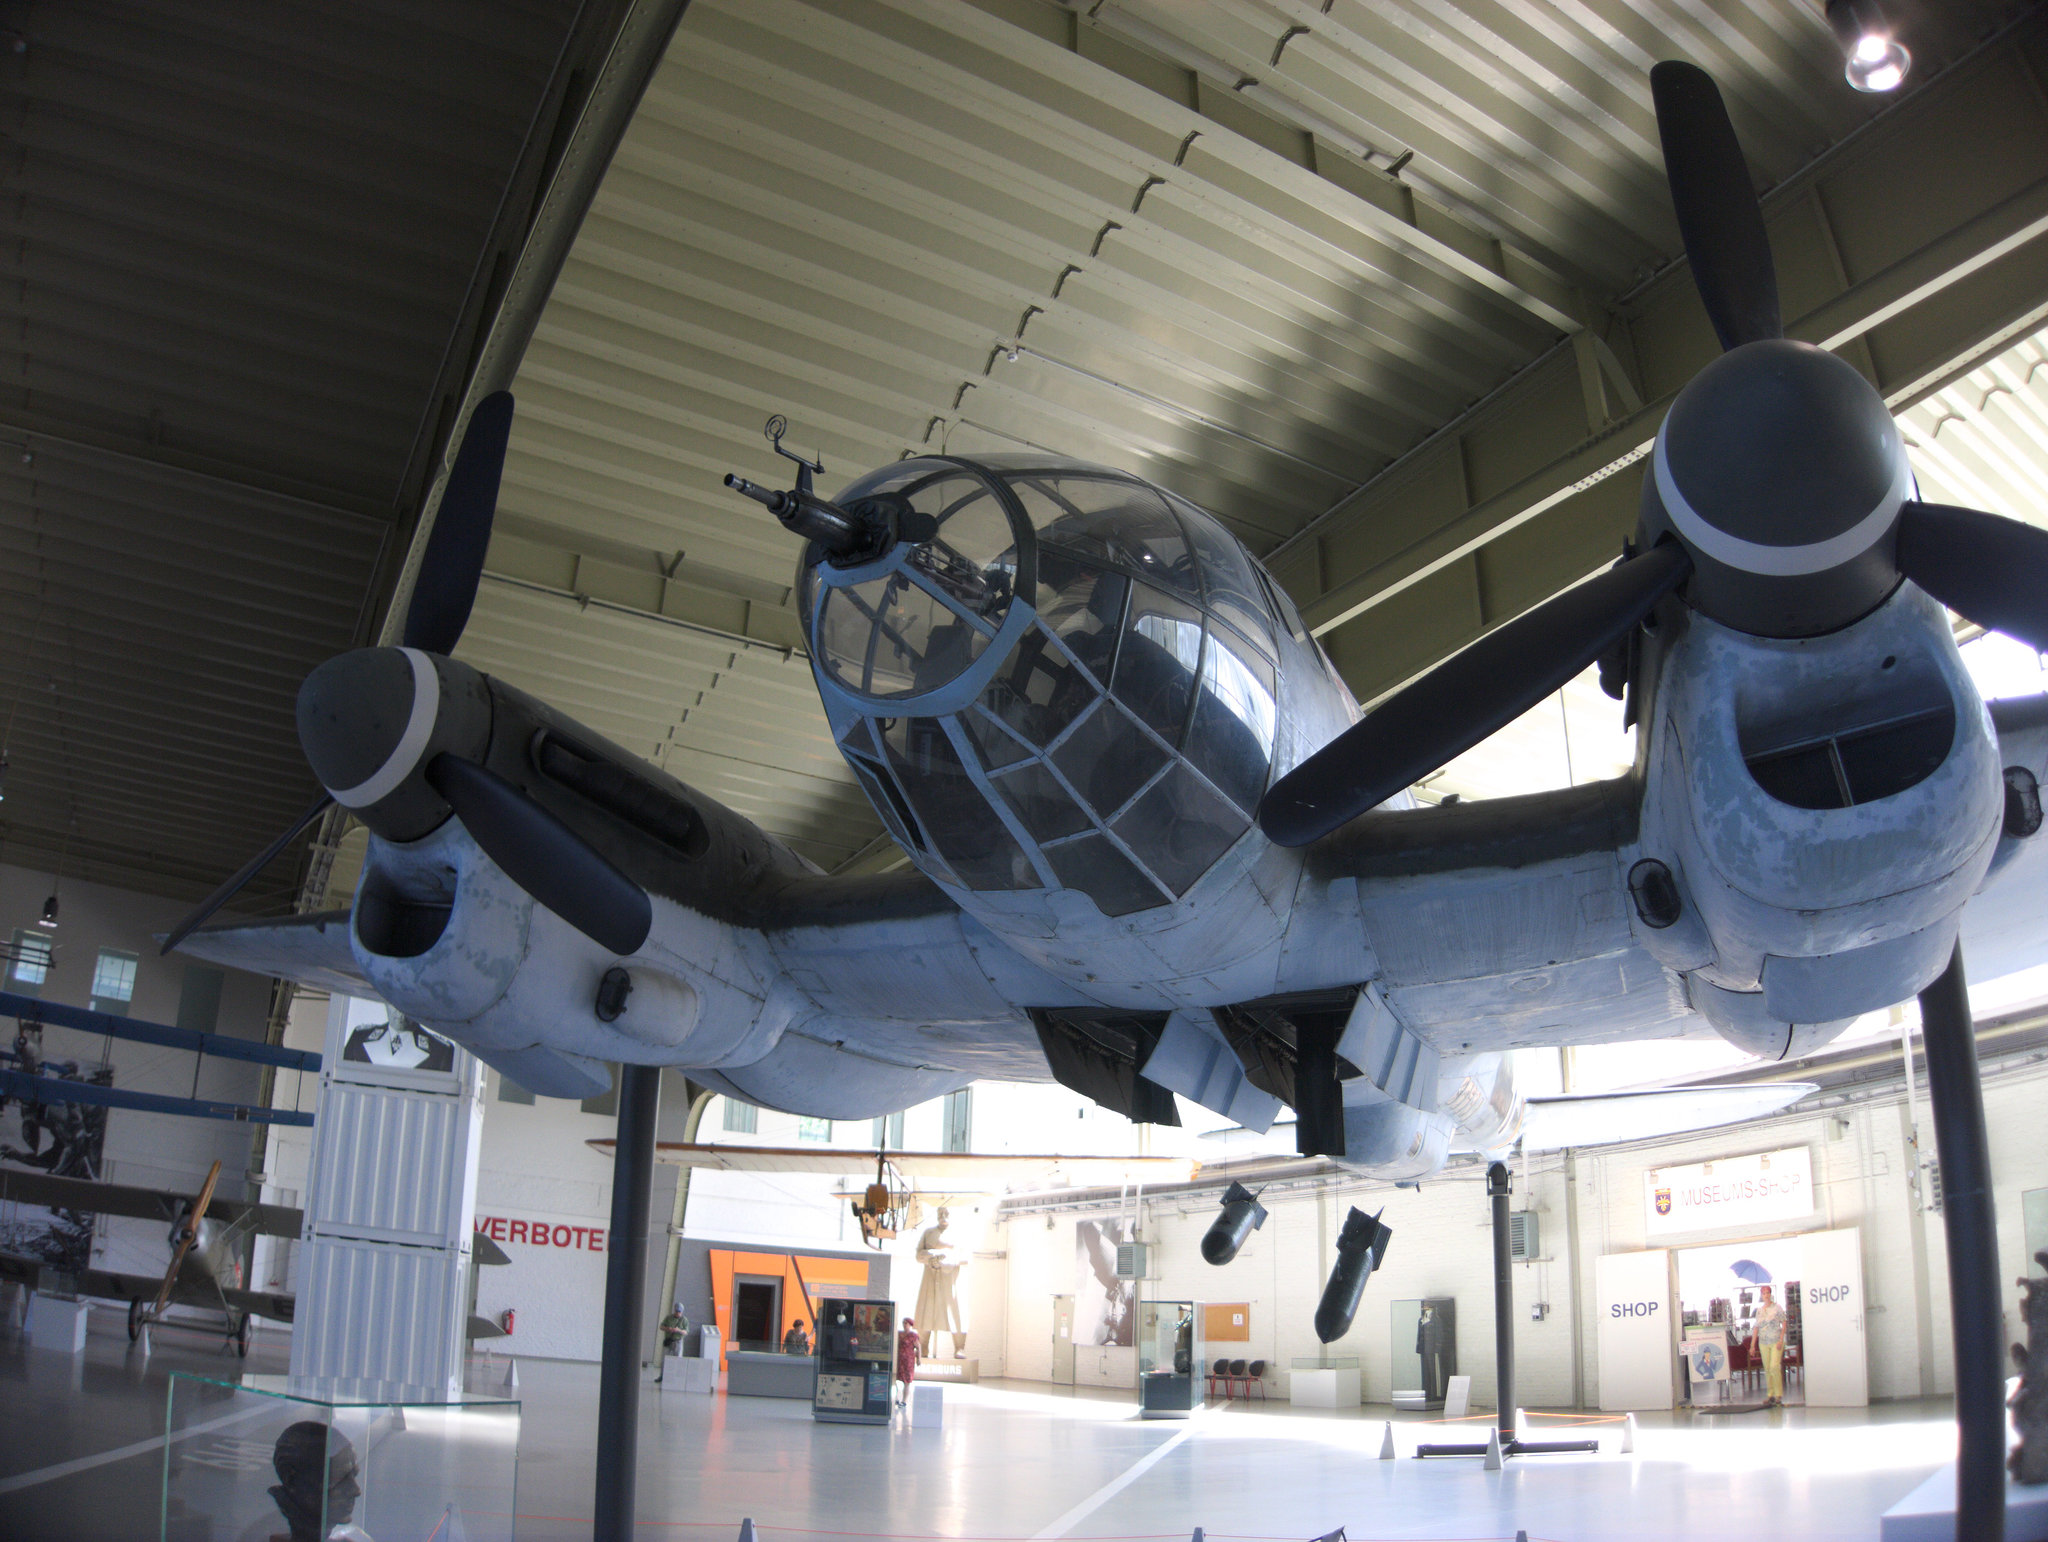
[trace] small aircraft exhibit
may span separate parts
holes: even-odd
[[[2048,10],[2030,0],[1389,0],[440,0],[414,7],[0,4],[8,190],[0,497],[0,1536],[12,1542],[530,1542],[547,1538],[1496,1539],[2048,1538],[2048,449]]]

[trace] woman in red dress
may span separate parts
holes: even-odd
[[[915,1378],[920,1342],[913,1318],[906,1316],[902,1321],[902,1326],[897,1336],[894,1373],[895,1380],[903,1384],[895,1399],[897,1406],[902,1407],[907,1401],[911,1384]]]

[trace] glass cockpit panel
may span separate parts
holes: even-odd
[[[1145,791],[1111,827],[1128,848],[1143,853],[1149,866],[1177,895],[1184,894],[1249,827],[1250,817],[1224,800],[1183,762],[1179,763]]]
[[[1169,753],[1135,727],[1131,719],[1112,702],[1103,701],[1072,730],[1050,757],[1061,773],[1105,822],[1166,764]]]
[[[1092,827],[1090,818],[1043,761],[1033,761],[993,778],[993,783],[1034,839],[1043,842],[1077,834]]]
[[[1275,675],[1273,665],[1222,628],[1211,627],[1203,659],[1202,680],[1185,753],[1189,761],[1247,812],[1255,810],[1265,788],[1276,731]]]
[[[1039,625],[1027,629],[1007,663],[984,692],[980,704],[1040,750],[1052,742],[1065,727],[1098,699],[1100,688]]]
[[[944,686],[965,670],[988,645],[989,634],[957,614],[929,591],[900,573],[889,579],[879,613],[873,624],[875,632],[865,684],[856,687],[871,696],[884,699],[914,695]]]
[[[1178,521],[1155,489],[1135,481],[1116,477],[1015,474],[1010,483],[1038,533],[1041,548],[1059,548],[1130,573],[1198,600],[1201,595],[1197,564]]]
[[[983,891],[1040,888],[1036,870],[962,764],[939,718],[878,719],[875,725],[891,767],[937,851],[965,887]]]
[[[1167,899],[1158,887],[1103,835],[1097,833],[1046,848],[1045,854],[1062,886],[1086,893],[1107,916],[1119,916],[1159,906]]]
[[[1172,747],[1179,747],[1200,667],[1204,623],[1200,611],[1146,584],[1134,585],[1126,635],[1120,649],[1112,688],[1117,699]]]
[[[1039,611],[1042,620],[1081,663],[1104,685],[1110,680],[1130,583],[1126,577],[1076,560],[1062,552],[1048,550],[1039,553]]]
[[[1000,624],[1014,590],[1017,570],[1016,544],[1008,515],[992,487],[978,478],[953,477],[918,488],[908,500],[914,510],[932,513],[939,524],[935,537],[911,550],[906,563],[968,614],[984,621],[992,628]]]
[[[891,579],[879,578],[851,587],[826,591],[818,625],[818,642],[823,661],[834,678],[852,691],[865,690],[869,649],[874,640],[876,616],[884,604]]]
[[[1238,541],[1212,516],[1177,496],[1166,493],[1168,504],[1180,515],[1201,565],[1206,608],[1221,616],[1270,653],[1272,623],[1251,561]]]

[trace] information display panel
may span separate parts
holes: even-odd
[[[887,1424],[891,1413],[891,1376],[895,1345],[893,1302],[828,1299],[817,1302],[817,1369],[812,1412],[819,1421]]]

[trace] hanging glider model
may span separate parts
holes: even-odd
[[[1961,662],[1947,610],[2048,650],[2048,531],[1922,500],[1886,404],[1849,363],[1783,336],[1769,248],[1747,170],[1714,83],[1688,64],[1652,72],[1669,180],[1695,281],[1725,350],[1676,396],[1650,456],[1638,526],[1616,565],[1480,640],[1363,717],[1288,599],[1222,524],[1176,494],[1119,471],[1036,453],[902,459],[824,498],[800,456],[789,490],[728,478],[805,541],[797,581],[815,679],[836,744],[915,870],[826,877],[755,826],[535,698],[452,659],[478,587],[512,415],[507,394],[477,404],[448,477],[398,646],[350,652],[317,668],[298,698],[300,743],[329,797],[371,832],[349,912],[193,930],[233,892],[234,880],[166,944],[220,963],[371,992],[539,1094],[584,1098],[608,1089],[607,1061],[676,1067],[734,1099],[839,1120],[889,1113],[985,1078],[1056,1080],[1137,1121],[1176,1122],[1174,1093],[1260,1131],[1291,1107],[1298,1149],[1382,1178],[1424,1178],[1456,1151],[1507,1152],[1529,1117],[1508,1051],[1715,1032],[1760,1057],[1798,1056],[1940,977],[1960,944],[1981,977],[2041,962],[2048,699],[1985,706]],[[1414,807],[1408,788],[1596,663],[1638,734],[1635,767],[1616,781],[1449,807]],[[1549,1118],[1546,1142],[1595,1143],[1606,1124],[1596,1101]],[[1689,1106],[1730,1119],[1768,1110],[1753,1089],[1699,1089]]]

